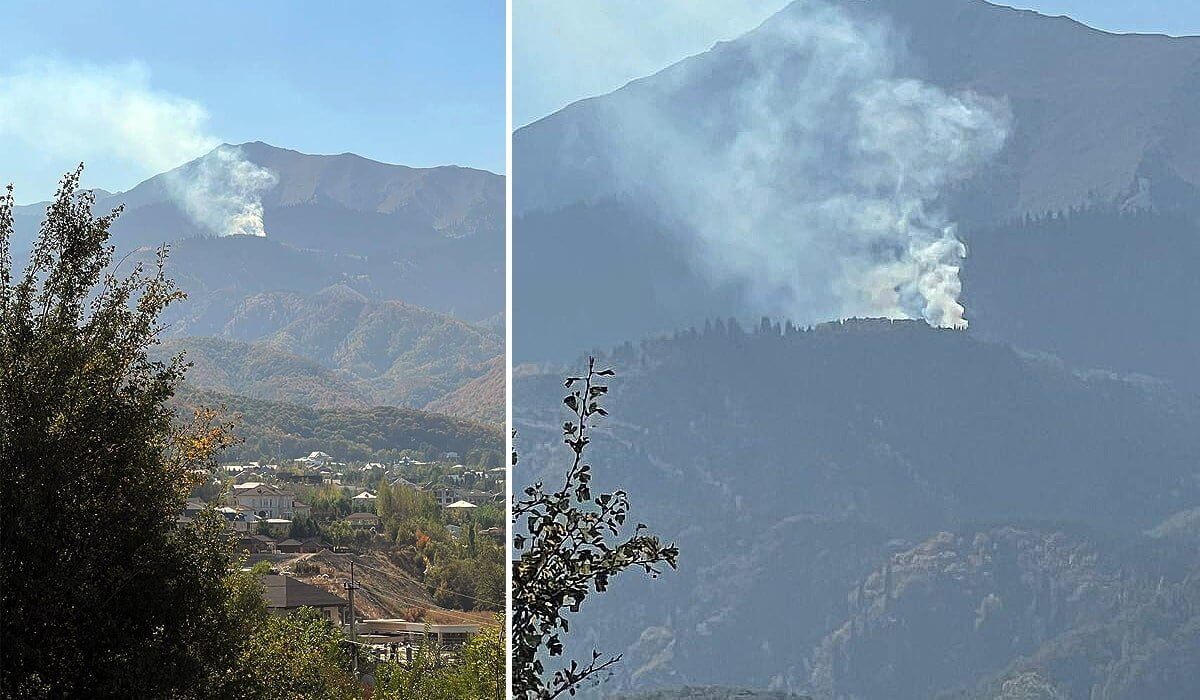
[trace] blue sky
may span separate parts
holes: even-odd
[[[107,99],[127,102],[142,95],[147,110],[191,127],[195,137],[177,138],[161,132],[156,135],[178,146],[161,150],[176,159],[214,139],[227,142],[258,140],[307,152],[326,153],[354,152],[377,160],[419,166],[456,164],[503,172],[505,155],[505,8],[503,0],[456,0],[354,3],[219,0],[211,3],[67,1],[52,3],[15,0],[0,11],[4,40],[0,67],[0,180],[17,184],[19,202],[46,198],[61,172],[79,159],[88,161],[87,185],[124,190],[154,172],[161,163],[153,157],[120,157],[120,143],[103,143],[120,124],[77,123],[89,112],[109,110],[82,103],[82,97],[60,110],[37,86],[61,85],[86,94],[89,79],[105,81]],[[55,130],[80,134],[74,149],[46,147],[44,141],[73,142],[70,134],[54,140]]]
[[[532,122],[576,100],[616,89],[630,80],[654,72],[686,56],[705,51],[718,41],[731,39],[751,29],[784,6],[790,0],[729,0],[724,2],[689,0],[573,0],[567,13],[561,0],[513,0],[513,120],[516,127]],[[1000,3],[1053,15],[1068,15],[1091,26],[1113,32],[1147,32],[1186,35],[1200,34],[1200,0],[1012,0]]]

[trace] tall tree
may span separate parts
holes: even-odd
[[[395,511],[391,488],[386,478],[384,478],[379,483],[376,495],[376,510],[377,514],[385,524],[392,520],[395,516]]]
[[[595,650],[588,661],[572,661],[547,677],[543,658],[563,655],[563,636],[569,629],[568,613],[577,612],[587,596],[605,591],[612,577],[633,567],[655,578],[663,563],[675,568],[679,550],[674,545],[664,546],[657,537],[646,533],[644,524],[637,524],[631,537],[620,539],[630,506],[625,491],[591,495],[592,469],[583,456],[590,441],[589,425],[592,418],[608,415],[599,400],[609,392],[604,378],[614,376],[611,369],[595,370],[595,358],[589,358],[587,372],[583,377],[568,377],[564,385],[571,390],[563,400],[574,419],[563,424],[563,439],[574,455],[560,489],[548,492],[540,481],[526,488],[513,507],[514,534],[522,526],[522,532],[514,535],[514,548],[521,553],[513,566],[512,597],[513,696],[530,700],[555,698],[565,693],[574,695],[581,686],[598,679],[603,670],[620,660],[620,655],[605,658]]]
[[[62,180],[23,271],[14,269],[9,253],[14,232],[12,187],[0,201],[0,517],[2,528],[0,566],[0,692],[5,697],[209,697],[236,663],[237,621],[231,618],[225,583],[230,555],[220,523],[205,519],[191,529],[174,524],[191,486],[193,470],[209,465],[215,452],[228,442],[228,431],[203,411],[193,425],[181,429],[167,403],[185,368],[179,357],[167,363],[149,361],[146,351],[159,335],[158,314],[181,294],[164,275],[165,248],[151,272],[136,266],[125,276],[117,276],[108,231],[119,212],[93,216],[94,196],[78,190],[82,166]]]

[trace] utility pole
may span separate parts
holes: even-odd
[[[354,567],[354,563],[351,559],[350,578],[350,582],[342,584],[348,592],[348,597],[350,620],[350,633],[352,648],[352,666],[354,674],[357,678],[358,664],[358,650],[356,634],[356,615],[354,602],[355,590],[361,587],[355,582]]]

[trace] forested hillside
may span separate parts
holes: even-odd
[[[389,406],[320,409],[225,394],[183,389],[174,400],[177,409],[187,411],[202,406],[218,409],[220,417],[235,422],[234,434],[242,441],[225,451],[226,459],[291,459],[320,450],[341,461],[352,460],[361,461],[397,458],[407,450],[432,457],[451,451],[465,455],[473,451],[502,450],[504,442],[500,428],[421,411]]]
[[[1200,217],[1143,210],[1122,211],[1109,205],[1061,211],[964,233],[968,256],[963,272],[964,300],[974,331],[1021,347],[1053,353],[1077,366],[1147,374],[1168,380],[1185,389],[1200,392],[1200,372],[1195,371],[1200,352],[1200,327],[1194,301],[1200,297],[1200,276],[1195,274],[1195,264],[1200,258]]]
[[[572,626],[576,643],[627,652],[606,694],[632,688],[719,684],[788,690],[831,699],[927,700],[936,693],[966,690],[1042,654],[1071,659],[1073,641],[1114,634],[1096,627],[1161,612],[1163,626],[1148,628],[1113,658],[1130,668],[1124,692],[1100,697],[1135,699],[1146,678],[1171,676],[1176,686],[1193,688],[1171,655],[1138,653],[1192,638],[1191,607],[1160,605],[1180,595],[1200,563],[1171,533],[1187,533],[1188,512],[1200,498],[1200,400],[1160,383],[1072,370],[1054,358],[1026,355],[962,331],[935,330],[922,323],[863,319],[802,330],[765,321],[752,331],[727,320],[604,353],[599,361],[618,370],[606,406],[611,415],[593,435],[596,488],[619,486],[630,492],[634,516],[680,546],[680,570],[652,583],[620,581]],[[520,372],[514,389],[524,481],[547,477],[565,458],[557,437],[562,367]],[[1064,659],[1053,683],[1103,686],[1116,671],[1080,670]]]
[[[505,392],[506,370],[504,359],[501,355],[490,362],[490,368],[487,373],[460,387],[451,393],[428,404],[425,409],[431,411],[461,418],[499,425],[503,424],[505,420],[506,396]]]
[[[420,408],[487,374],[504,350],[501,335],[450,317],[396,301],[372,302],[342,285],[309,296],[291,292],[261,293],[244,298],[224,315],[176,321],[171,330],[176,333],[163,344],[163,352],[184,352],[196,365],[188,381],[200,388],[243,393],[255,397],[318,405],[396,405]],[[504,399],[494,393],[477,397],[493,415]],[[290,374],[310,374],[309,387],[299,378],[293,382]],[[327,399],[314,395],[327,387],[333,393]],[[267,355],[281,360],[274,364],[263,364]]]

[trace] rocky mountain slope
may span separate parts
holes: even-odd
[[[506,368],[503,355],[489,362],[489,368],[486,373],[442,397],[427,404],[426,409],[451,416],[500,425],[505,422],[506,396],[505,392]]]

